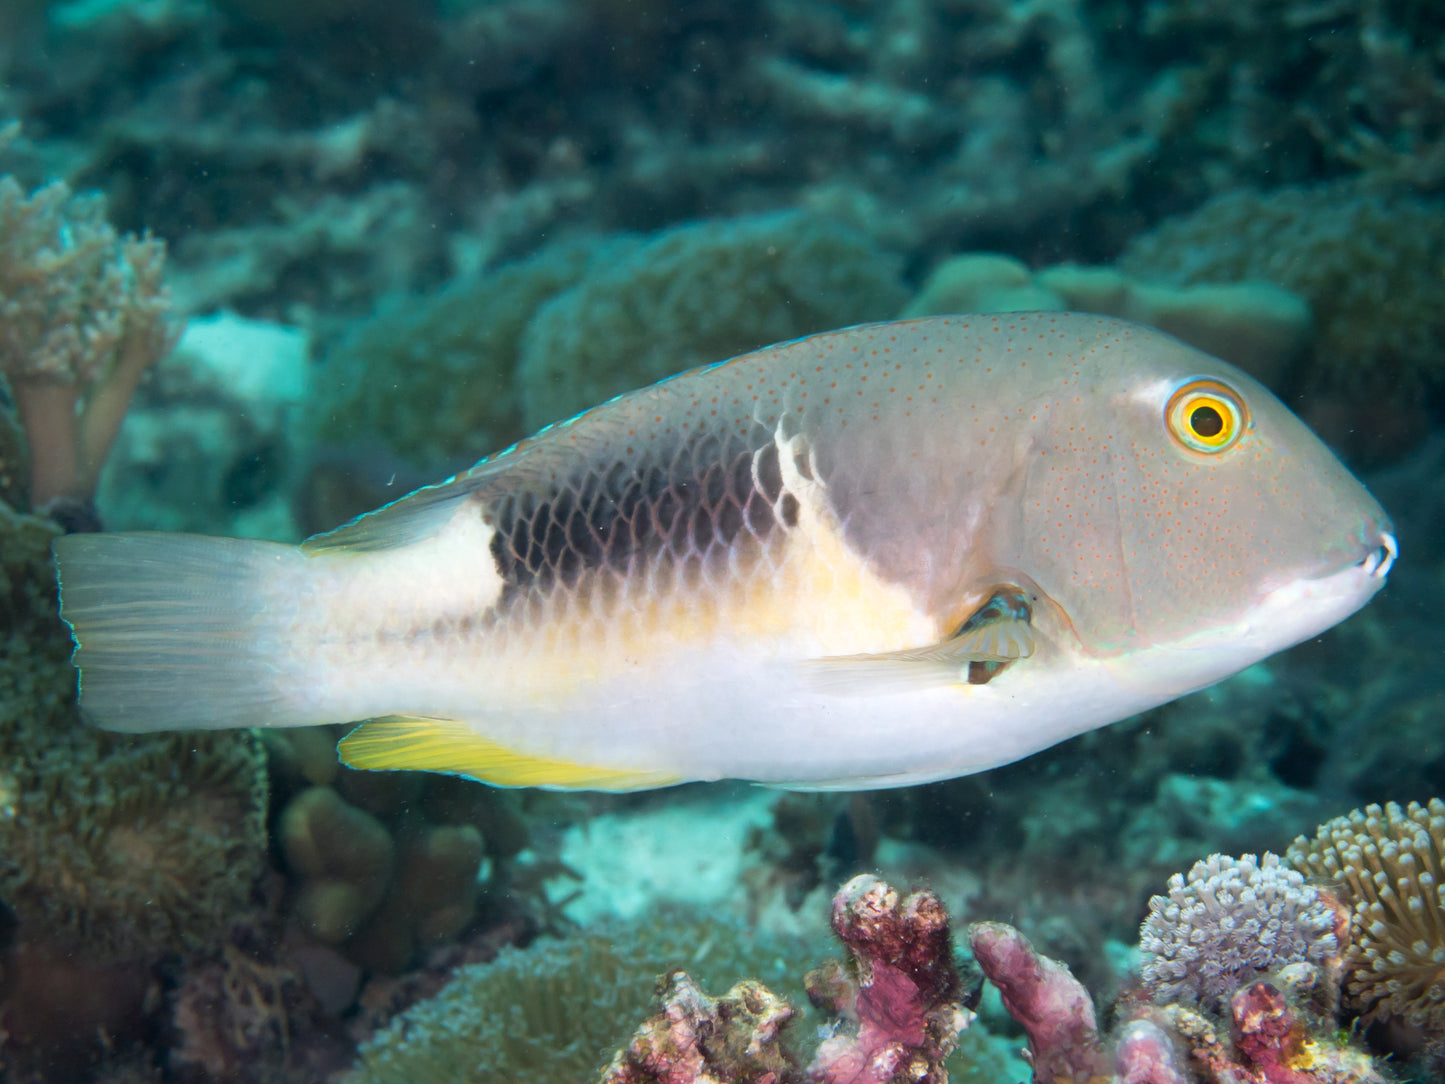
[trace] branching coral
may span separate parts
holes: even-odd
[[[1277,855],[1267,853],[1258,862],[1253,854],[1236,860],[1217,854],[1195,864],[1187,878],[1177,873],[1170,878],[1167,896],[1154,896],[1140,932],[1140,947],[1145,957],[1142,972],[1145,989],[1156,1002],[1198,1002],[1216,1008],[1244,983],[1298,961],[1321,966],[1338,954],[1334,911],[1297,872],[1282,866]]]
[[[1287,858],[1297,869],[1338,882],[1351,901],[1350,943],[1344,961],[1346,1002],[1367,1022],[1394,1019],[1418,1027],[1437,1042],[1445,1041],[1445,867],[1445,802],[1432,798],[1427,805],[1371,805],[1320,825],[1314,840],[1301,836],[1290,847]]]
[[[60,498],[90,499],[133,392],[145,371],[171,347],[174,337],[164,318],[170,304],[162,280],[164,245],[158,240],[119,235],[106,220],[103,202],[98,196],[74,194],[63,182],[54,182],[28,195],[12,177],[0,177],[0,371],[8,381],[30,444],[31,502],[41,508]],[[0,144],[15,131],[0,132]]]

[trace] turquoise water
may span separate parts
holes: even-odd
[[[931,989],[928,1011],[977,1010],[948,1064],[954,1080],[1026,1080],[1025,1032],[967,957],[969,923],[1007,921],[1088,988],[1105,1038],[1070,1040],[1093,1073],[1122,1073],[1113,1045],[1150,1000],[1182,1066],[1194,1018],[1230,1033],[1233,995],[1265,980],[1289,994],[1295,1036],[1322,1044],[1308,1072],[1430,1080],[1445,1072],[1445,909],[1435,888],[1445,823],[1399,816],[1337,828],[1341,839],[1397,838],[1344,871],[1300,857],[1271,927],[1233,898],[1234,929],[1176,915],[1169,930],[1205,929],[1200,968],[1257,943],[1284,947],[1197,989],[1154,980],[1139,935],[1153,896],[1208,855],[1279,854],[1326,822],[1373,803],[1426,803],[1445,792],[1445,488],[1445,203],[1445,17],[1428,4],[950,0],[666,2],[643,0],[293,0],[3,0],[0,20],[0,1081],[594,1080],[649,1014],[654,978],[682,966],[715,998],[739,977],[757,977],[797,1009],[779,1079],[803,1079],[828,1009],[806,1008],[802,973],[831,954],[829,900],[856,873],[935,893],[952,918],[963,979]],[[353,772],[333,752],[346,728],[105,735],[81,721],[49,548],[60,532],[157,530],[300,542],[619,394],[692,367],[821,331],[909,315],[1071,309],[1149,323],[1251,372],[1317,432],[1389,512],[1400,549],[1386,587],[1355,617],[1208,689],[993,770],[923,787],[798,795],[724,781],[627,795],[498,788],[449,775]],[[1284,1080],[1268,1051],[1226,1040],[1228,1064]],[[1302,932],[1323,906],[1340,908],[1333,948]],[[1398,879],[1401,917],[1354,873]],[[1401,969],[1399,990],[1373,986],[1374,960]]]

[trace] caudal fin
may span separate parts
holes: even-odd
[[[295,693],[298,683],[291,669],[288,636],[295,623],[297,587],[305,575],[305,558],[296,547],[271,542],[156,533],[64,535],[53,542],[61,588],[61,614],[73,631],[76,647],[72,660],[80,670],[81,708],[90,721],[106,729],[127,732],[305,725],[328,720],[313,718]]]

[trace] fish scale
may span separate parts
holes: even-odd
[[[924,318],[844,329],[756,351],[617,398],[302,546],[166,535],[73,536],[56,541],[64,615],[75,632],[84,711],[97,724],[118,730],[361,722],[339,748],[355,768],[445,770],[501,785],[624,790],[730,777],[809,790],[898,786],[990,768],[1219,680],[1346,617],[1380,588],[1396,551],[1387,516],[1315,436],[1262,386],[1237,369],[1150,329],[1110,318],[1059,313]]]

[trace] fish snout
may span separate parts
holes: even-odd
[[[1376,543],[1360,561],[1359,565],[1368,576],[1383,581],[1388,574],[1398,554],[1398,547],[1395,536],[1391,531],[1382,529],[1378,531]]]

